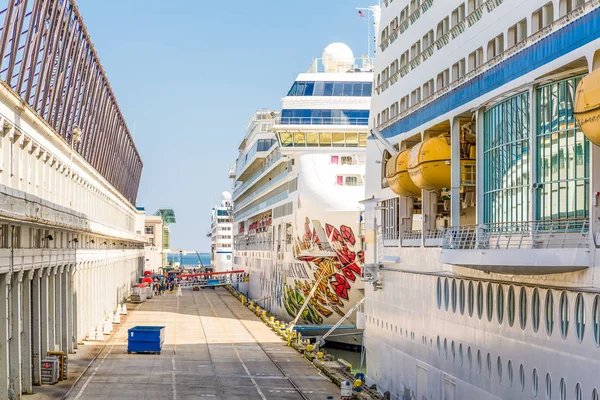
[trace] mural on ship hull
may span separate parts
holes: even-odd
[[[316,282],[319,281],[318,287],[301,317],[304,322],[314,324],[323,324],[324,320],[335,313],[341,317],[345,314],[344,309],[346,304],[350,299],[350,292],[361,277],[364,254],[362,250],[362,244],[356,237],[352,229],[346,225],[342,225],[338,228],[326,223],[324,232],[328,245],[323,245],[317,230],[322,231],[320,224],[316,221],[317,226],[313,226],[307,217],[304,224],[304,233],[302,237],[295,237],[294,255],[297,260],[305,262],[313,276],[308,279],[294,279],[292,283],[288,280],[283,289],[283,303],[288,314],[293,318],[297,315]],[[329,253],[326,257],[319,254]]]

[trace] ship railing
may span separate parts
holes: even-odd
[[[321,58],[314,59],[306,73],[324,73],[334,69],[336,73],[373,72],[375,59],[364,56],[365,57],[337,60],[329,60]]]
[[[268,228],[266,232],[258,233],[239,234],[234,237],[234,244],[236,250],[272,250],[273,246],[273,228]]]
[[[248,216],[274,204],[283,200],[287,199],[289,193],[287,190],[283,192],[268,198],[268,199],[252,207],[247,209],[242,212],[241,209],[234,212],[234,222]]]
[[[420,247],[422,242],[423,232],[422,230],[407,230],[402,232],[401,237],[401,247]]]
[[[425,230],[425,238],[424,245],[427,247],[442,247],[444,239],[446,235],[446,228],[440,228],[438,229],[431,229]]]
[[[276,119],[276,124],[281,125],[358,125],[356,126],[368,125],[369,118],[358,118],[336,117],[280,117]]]
[[[469,81],[473,79],[507,59],[520,52],[579,18],[587,14],[600,6],[600,0],[592,0],[585,3],[542,29],[514,45],[498,55],[474,69],[468,73],[413,105],[409,108],[379,125],[378,129],[385,129],[419,109],[432,102]],[[484,6],[488,12],[499,5],[501,0],[489,0],[482,4],[479,8],[467,17],[467,22],[471,25],[474,17],[480,17]],[[434,42],[438,50],[445,46],[449,42],[450,30],[444,35]],[[420,53],[417,57],[421,57]]]
[[[501,250],[512,249],[546,249],[569,248],[588,248],[590,244],[589,225],[589,219],[562,219],[558,220],[529,221],[500,223],[478,225],[470,225],[447,228],[443,241],[443,248],[449,250],[497,249]]]
[[[241,201],[235,204],[235,209],[239,209],[250,203],[252,199],[256,198],[259,195],[275,184],[283,179],[287,176],[289,172],[288,170],[284,170],[283,172],[272,178],[266,183],[262,186],[258,188],[247,196]]]
[[[242,184],[238,186],[234,189],[233,196],[235,197],[254,182],[260,176],[275,163],[282,158],[282,154],[279,150],[275,150],[276,155],[271,159],[265,163],[265,165],[259,169],[249,178]]]

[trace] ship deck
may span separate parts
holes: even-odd
[[[340,390],[327,379],[294,349],[290,348],[249,310],[223,288],[212,290],[208,289],[195,292],[184,290],[181,297],[171,294],[155,297],[136,307],[118,327],[88,369],[65,397],[56,386],[52,388],[53,395],[69,399],[95,399],[99,398],[122,399],[194,399],[199,398],[224,399],[323,399],[329,396],[339,396]],[[135,354],[127,354],[127,329],[139,325],[166,325],[165,341],[160,355]],[[65,395],[70,386],[62,384]],[[44,398],[41,392],[31,398]]]

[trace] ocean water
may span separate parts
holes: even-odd
[[[184,255],[182,257],[177,253],[167,254],[167,262],[173,261],[175,263],[179,263],[184,266],[189,266],[196,267],[200,265],[199,259],[197,254],[193,253]],[[210,253],[200,253],[200,257],[204,266],[210,265]]]

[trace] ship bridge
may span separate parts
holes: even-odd
[[[140,274],[143,266],[143,211],[136,210],[135,203],[142,170],[142,162],[99,57],[74,0],[1,0],[0,5],[0,294],[5,306],[0,308],[0,398],[20,398],[22,394],[33,392],[33,385],[41,385],[41,362],[50,350],[71,354],[83,340],[103,340],[105,334],[110,333],[132,285]]]

